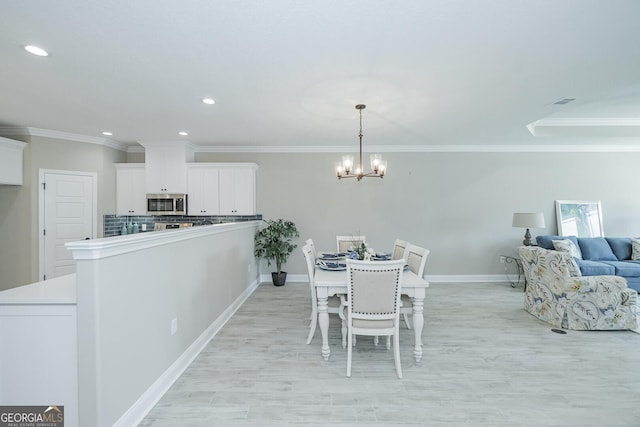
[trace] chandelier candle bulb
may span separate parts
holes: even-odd
[[[381,155],[377,154],[373,154],[370,156],[371,164],[371,168],[372,170],[377,172],[379,169],[381,162]]]
[[[347,155],[345,156],[343,156],[343,167],[344,171],[347,175],[351,172],[353,164],[353,156]]]
[[[378,168],[378,173],[382,176],[380,177],[384,176],[385,173],[387,168],[387,162],[386,160],[382,160]]]

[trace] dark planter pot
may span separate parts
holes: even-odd
[[[284,286],[286,280],[287,272],[281,271],[280,273],[276,272],[272,272],[272,277],[273,285],[276,286]]]

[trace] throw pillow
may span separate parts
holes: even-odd
[[[567,266],[568,271],[571,277],[581,277],[582,275],[581,271],[574,258],[574,257],[567,253],[563,253],[563,259],[565,262]]]
[[[552,242],[554,247],[557,251],[569,253],[573,257],[578,259],[582,259],[581,253],[572,241],[568,239],[563,239],[559,240],[553,240]]]
[[[582,253],[582,259],[594,261],[618,261],[618,259],[612,250],[606,239],[602,237],[595,237],[591,238],[579,238],[578,241],[581,253]]]
[[[632,248],[632,252],[631,259],[634,260],[640,260],[640,239],[636,238],[631,238]]]

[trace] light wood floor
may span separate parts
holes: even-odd
[[[551,326],[524,312],[522,288],[513,289],[507,284],[431,284],[425,305],[424,360],[416,365],[412,356],[413,332],[403,327],[401,334],[401,354],[404,379],[396,379],[392,353],[382,345],[374,348],[371,337],[360,337],[353,358],[353,378],[346,378],[346,351],[341,348],[339,321],[332,316],[330,330],[331,359],[327,362],[321,358],[319,329],[310,345],[305,345],[310,303],[308,285],[289,283],[281,289],[266,283],[260,286],[148,415],[140,426],[369,426],[373,425],[388,426],[640,426],[640,335],[629,331],[589,332],[568,331],[565,336],[551,332]]]

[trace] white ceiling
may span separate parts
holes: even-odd
[[[640,1],[634,0],[385,0],[257,0],[253,1],[189,0],[79,0],[33,1],[0,0],[0,125],[37,128],[100,137],[103,130],[113,131],[113,140],[129,144],[137,141],[186,139],[197,145],[229,146],[350,147],[357,143],[357,103],[368,104],[363,114],[364,145],[401,146],[509,144],[514,145],[557,143],[562,137],[597,136],[593,141],[622,137],[623,143],[638,144],[640,135]],[[27,43],[44,47],[51,56],[35,57],[22,49]],[[565,96],[577,100],[562,107],[553,103]],[[199,101],[208,95],[217,102],[211,107]],[[178,137],[179,130],[189,131],[189,137]]]

